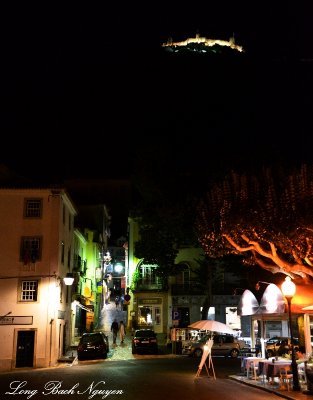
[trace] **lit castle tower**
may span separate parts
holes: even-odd
[[[178,51],[181,49],[186,49],[192,51],[205,52],[209,50],[208,48],[213,51],[213,46],[227,47],[233,50],[240,52],[244,52],[243,47],[238,45],[236,45],[235,41],[234,34],[228,41],[219,39],[208,39],[205,37],[201,37],[198,32],[195,37],[191,38],[187,38],[186,40],[179,42],[173,42],[172,38],[169,38],[167,42],[162,44],[162,46],[169,50],[174,51]]]

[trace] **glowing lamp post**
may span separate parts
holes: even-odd
[[[66,286],[70,286],[72,285],[74,281],[74,277],[72,273],[67,273],[65,277],[63,279]]]
[[[286,299],[288,304],[289,320],[289,327],[291,339],[291,354],[292,360],[291,364],[293,376],[293,390],[295,391],[299,391],[300,389],[298,371],[298,369],[295,356],[294,345],[292,325],[291,312],[291,303],[292,299],[295,294],[296,290],[296,287],[289,276],[287,276],[281,287],[282,288],[282,292]]]

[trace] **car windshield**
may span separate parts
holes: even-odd
[[[137,337],[154,337],[155,335],[154,331],[148,330],[144,331],[137,331],[135,335]]]
[[[291,341],[291,339],[287,337],[274,337],[272,338],[271,338],[266,341],[266,345],[275,344],[280,344],[284,342],[287,344]],[[295,338],[293,338],[293,342],[294,344],[298,344],[298,340]]]
[[[233,343],[234,341],[234,337],[230,335],[213,335],[214,343],[222,343],[220,342],[229,343]],[[212,338],[212,336],[210,335],[206,335],[204,336],[198,340],[198,342],[203,343],[207,342],[208,340]]]
[[[275,337],[268,339],[266,343],[270,344],[271,343],[276,343],[281,340],[281,338]]]

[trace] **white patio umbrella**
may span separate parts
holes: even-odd
[[[303,306],[302,310],[307,311],[312,311],[313,309],[313,305],[308,305],[310,306],[304,307]]]
[[[195,322],[188,326],[190,328],[202,330],[207,330],[213,332],[225,333],[236,335],[237,333],[236,331],[231,328],[227,325],[218,321],[212,320],[200,320]]]

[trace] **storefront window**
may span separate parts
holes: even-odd
[[[163,327],[162,308],[162,298],[153,298],[151,297],[146,299],[139,299],[138,304],[139,302],[138,309],[138,325],[143,328],[147,328],[154,329],[156,333],[162,332]]]
[[[139,324],[142,325],[152,325],[152,309],[151,307],[143,306],[141,307],[139,307]]]
[[[156,325],[160,325],[161,321],[161,311],[159,307],[155,307],[154,311],[155,315],[155,323]]]

